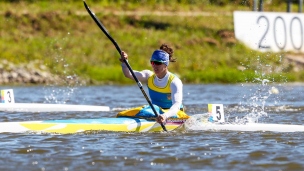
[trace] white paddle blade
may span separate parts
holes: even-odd
[[[1,90],[1,103],[15,103],[13,89],[4,89],[6,90]]]
[[[217,122],[221,123],[225,122],[224,113],[224,111],[223,104],[208,104],[208,112],[210,116],[209,119],[210,122]]]

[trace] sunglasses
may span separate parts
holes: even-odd
[[[155,61],[150,61],[151,65],[159,65],[163,64],[163,62]]]

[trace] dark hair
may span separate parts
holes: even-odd
[[[176,62],[176,58],[173,58],[173,53],[174,53],[173,49],[166,44],[162,44],[160,47],[160,50],[162,50],[168,53],[169,55],[169,61],[172,62]]]

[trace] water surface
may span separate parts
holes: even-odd
[[[268,132],[208,131],[190,131],[181,130],[170,133],[137,133],[115,132],[98,132],[67,135],[17,133],[0,133],[0,170],[123,170],[228,170],[304,170],[304,164],[304,137],[302,132],[292,133]],[[229,85],[212,84],[208,85],[184,85],[184,102],[188,114],[207,113],[207,103],[219,103],[224,104],[227,122],[238,122],[247,116],[254,118],[259,122],[267,123],[294,124],[302,125],[304,118],[304,84],[264,85],[252,85],[248,84]],[[29,87],[1,87],[1,89],[14,88],[15,102],[22,103],[56,103],[79,104],[110,106],[113,110],[109,112],[76,112],[38,113],[0,112],[0,122],[58,119],[85,118],[114,117],[119,109],[140,106],[147,103],[137,86],[97,86],[72,88],[39,86]],[[272,90],[272,86],[279,90],[278,94]]]

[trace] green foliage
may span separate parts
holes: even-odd
[[[152,52],[165,42],[174,48],[174,56],[178,61],[169,65],[170,71],[179,75],[185,83],[211,83],[215,82],[224,83],[253,82],[257,78],[266,78],[278,82],[287,81],[299,81],[304,80],[303,73],[293,73],[291,66],[282,65],[283,54],[262,53],[250,50],[235,40],[233,36],[233,19],[231,14],[223,15],[215,15],[218,10],[228,12],[232,9],[243,8],[244,4],[237,6],[244,1],[237,1],[235,5],[229,6],[232,1],[226,0],[228,8],[219,7],[215,4],[223,1],[190,1],[180,0],[166,1],[144,0],[125,1],[121,0],[113,1],[108,0],[98,1],[87,1],[91,8],[106,27],[109,32],[123,50],[129,54],[129,61],[133,69],[137,70],[150,69],[149,59]],[[81,1],[14,1],[14,3],[0,2],[0,8],[4,17],[0,17],[1,37],[0,41],[1,59],[6,59],[15,63],[26,62],[37,59],[43,61],[55,74],[64,75],[74,73],[83,78],[91,80],[91,83],[135,83],[123,76],[118,59],[119,55],[114,46],[95,24],[85,10]],[[172,15],[160,15],[153,12],[166,12],[170,11],[185,12],[202,12],[202,10],[207,11],[214,15],[183,15],[183,13]],[[126,15],[127,11],[135,11],[134,14]],[[232,36],[224,37],[223,32]],[[120,4],[127,4],[123,8]]]

